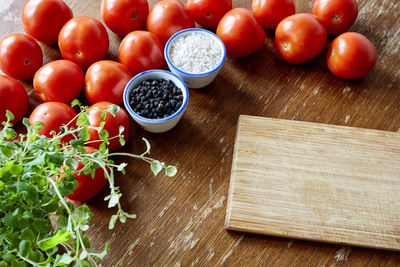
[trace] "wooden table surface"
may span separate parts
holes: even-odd
[[[325,60],[328,44],[317,58],[305,64],[293,65],[286,63],[278,57],[274,47],[274,31],[266,30],[265,46],[254,55],[240,59],[227,58],[222,70],[212,84],[200,90],[191,90],[188,108],[179,124],[170,132],[162,134],[153,134],[145,132],[132,122],[132,135],[124,150],[140,154],[145,148],[140,138],[146,137],[152,145],[152,156],[168,163],[176,165],[179,171],[176,177],[159,176],[154,179],[147,164],[135,160],[121,159],[129,163],[127,174],[116,178],[123,194],[122,205],[129,212],[137,214],[137,219],[130,220],[125,224],[118,224],[114,230],[108,230],[108,220],[115,210],[109,210],[103,200],[107,188],[98,196],[88,202],[94,214],[89,234],[93,245],[101,250],[107,240],[111,240],[111,249],[107,258],[102,262],[103,266],[331,266],[400,266],[400,255],[394,252],[341,246],[224,231],[226,205],[237,119],[240,114],[351,126],[400,132],[400,2],[396,0],[359,0],[359,17],[350,30],[364,34],[375,45],[378,55],[377,64],[371,73],[363,79],[352,81],[343,80],[333,76],[326,67]],[[20,20],[23,0],[0,0],[0,37],[15,32],[23,32]],[[65,0],[76,15],[89,15],[100,19],[100,0]],[[110,32],[111,43],[107,58],[115,60],[121,38]],[[45,56],[45,62],[61,58],[57,46],[42,46]],[[311,12],[312,0],[295,0],[297,12]],[[30,93],[31,109],[38,103],[30,81],[22,82]],[[251,0],[233,0],[233,7],[251,7]],[[157,1],[149,1],[150,7]]]

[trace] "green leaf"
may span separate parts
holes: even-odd
[[[108,204],[108,208],[109,208],[116,206],[118,204],[120,196],[122,195],[120,194],[112,194],[111,198],[110,199]]]
[[[172,177],[176,175],[177,173],[177,168],[174,166],[168,166],[165,171],[166,175],[170,177]]]
[[[18,218],[11,213],[7,213],[3,218],[2,221],[5,225],[11,228],[17,228],[18,226],[19,221]]]
[[[124,171],[125,173],[125,168],[127,165],[127,163],[120,163],[122,164],[118,165],[117,170],[124,173],[125,175]]]
[[[58,255],[56,256],[56,260],[54,266],[62,266],[67,265],[69,266],[72,262],[75,259],[69,255],[70,254],[64,253],[62,256]]]
[[[10,254],[4,254],[2,257],[3,260],[7,262],[10,262],[16,259],[16,257],[14,255]]]
[[[42,204],[42,208],[48,213],[50,213],[54,212],[58,209],[59,203],[57,198],[52,198],[49,202]]]
[[[76,210],[76,212],[79,218],[82,219],[87,220],[91,218],[93,214],[91,213],[90,208],[86,205],[83,205],[79,206]]]
[[[48,160],[53,163],[57,165],[55,166],[61,166],[63,163],[65,159],[65,158],[64,154],[60,153],[51,153],[53,154],[48,154]]]
[[[79,162],[74,158],[68,158],[67,160],[66,158],[65,164],[70,167],[72,171],[76,171],[79,165]]]
[[[79,114],[76,122],[76,125],[84,127],[85,126],[89,126],[90,124],[86,113],[83,112]]]
[[[27,266],[25,262],[23,261],[22,261],[15,260],[11,262],[11,267],[25,267]]]
[[[119,111],[120,107],[114,104],[108,106],[108,110],[112,115],[113,116],[115,117],[116,113]]]
[[[105,123],[105,122],[106,121],[101,121],[99,126],[101,131],[103,128],[104,130]],[[106,118],[102,119],[104,120]]]
[[[124,129],[124,126],[120,125],[119,128],[119,135],[121,135],[124,131],[125,127]]]
[[[26,240],[22,240],[19,244],[19,254],[24,257],[26,257],[29,253],[32,247],[32,243],[31,242]]]
[[[107,130],[101,130],[99,134],[99,136],[102,140],[107,141],[107,140],[109,136],[109,134]]]
[[[3,191],[4,187],[4,182],[0,181],[0,191]],[[0,176],[1,178],[1,174]],[[2,170],[2,169],[1,168],[1,170]]]
[[[79,100],[78,99],[74,99],[71,103],[71,107],[80,106],[81,104]]]
[[[4,130],[5,136],[7,139],[8,140],[9,140],[15,136],[17,135],[15,131],[13,129],[9,128],[5,128]]]
[[[83,141],[85,142],[90,140],[90,135],[87,127],[83,127],[79,132],[79,138]]]
[[[10,121],[14,120],[14,116],[12,112],[11,111],[7,109],[6,112],[6,117],[8,121]]]
[[[102,111],[100,116],[100,120],[103,120],[103,122],[106,118],[107,111]],[[104,125],[103,126],[102,128],[100,123],[100,128],[103,129]]]
[[[153,171],[154,176],[157,176],[160,171],[162,170],[162,166],[160,162],[156,160],[153,161],[153,163],[152,161],[150,166],[152,173]]]
[[[136,214],[131,214],[125,213],[126,217],[128,218],[135,219],[136,218]]]
[[[98,259],[102,259],[106,256],[109,251],[110,246],[110,242],[107,242],[104,250],[100,253],[91,253],[91,255],[98,258]]]
[[[38,130],[43,128],[44,125],[43,122],[39,121],[35,121],[33,124],[33,128]]]
[[[0,146],[0,150],[3,155],[8,158],[9,157],[12,155],[12,150],[8,148],[9,147],[4,144],[3,144],[1,145]]]
[[[74,139],[69,142],[71,146],[75,148],[84,146],[85,145],[84,141],[83,141],[79,139]]]
[[[82,260],[84,260],[86,257],[87,259],[88,253],[86,250],[83,250],[81,254],[79,255],[79,259]]]
[[[45,154],[37,154],[39,155],[35,155],[35,159],[25,164],[27,166],[34,166],[43,165],[45,158]]]
[[[85,247],[86,248],[90,248],[90,242],[88,238],[89,237],[83,236],[82,239],[83,243]]]
[[[151,145],[150,144],[147,139],[143,138],[141,139],[145,142],[146,146],[146,151],[141,155],[150,154]]]
[[[29,129],[30,127],[31,129],[32,124],[30,122],[28,118],[23,118],[22,122],[25,127]]]
[[[113,229],[115,225],[118,218],[118,216],[116,215],[112,215],[112,216],[109,223],[109,229]]]
[[[119,217],[119,219],[121,223],[125,223],[126,222],[126,218],[127,218],[125,214],[120,214]]]
[[[119,141],[122,147],[123,146],[124,146],[126,142],[125,141],[124,136],[120,136]]]
[[[41,250],[45,251],[54,247],[63,242],[65,242],[69,240],[71,236],[69,230],[63,230],[65,229],[57,231],[57,232],[54,236],[40,240],[37,244]]]
[[[31,229],[30,228],[26,228],[22,231],[21,235],[21,239],[29,241],[35,241],[36,236],[35,235]]]
[[[100,144],[99,148],[99,152],[103,154],[107,153],[106,152],[106,146],[105,142],[104,142]]]
[[[18,164],[16,164],[12,165],[12,166],[9,171],[10,171],[11,174],[16,175],[20,175],[23,171],[24,169],[22,165]]]

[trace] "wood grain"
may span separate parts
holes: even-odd
[[[178,165],[178,175],[173,178],[160,176],[154,179],[149,171],[148,165],[134,160],[119,158],[129,164],[126,175],[117,177],[116,182],[123,194],[122,205],[129,212],[137,214],[137,219],[129,221],[123,225],[118,223],[113,231],[108,231],[108,220],[115,211],[108,209],[103,199],[107,190],[87,203],[94,213],[89,234],[94,248],[102,249],[106,241],[111,241],[111,253],[102,261],[103,266],[315,266],[400,266],[400,257],[398,253],[368,249],[345,247],[334,245],[231,232],[224,230],[226,206],[237,119],[240,114],[351,126],[397,132],[400,128],[400,60],[399,52],[400,32],[400,6],[398,0],[358,0],[359,16],[350,30],[362,33],[375,45],[378,55],[377,65],[367,77],[354,81],[342,80],[331,75],[325,64],[325,56],[329,43],[317,58],[305,64],[299,65],[287,64],[279,58],[274,47],[274,31],[267,30],[264,47],[253,55],[240,59],[228,58],[214,82],[202,90],[191,90],[188,107],[179,124],[170,132],[163,134],[151,134],[143,131],[132,121],[132,135],[124,150],[134,153],[141,153],[145,147],[140,138],[146,137],[152,145],[152,156],[168,163]],[[20,19],[23,0],[0,0],[0,37],[15,32],[23,32]],[[87,15],[100,19],[100,0],[64,0],[73,10],[74,16]],[[109,31],[110,47],[107,58],[115,61],[121,38]],[[42,46],[45,62],[61,58],[57,46]],[[297,12],[310,12],[313,0],[294,0]],[[38,104],[30,81],[22,82],[30,94],[31,109]],[[233,0],[233,6],[251,8],[251,0]],[[148,5],[152,6],[158,1],[150,0]]]
[[[234,150],[225,228],[232,230],[302,239],[393,250],[400,250],[400,135],[396,133],[347,127],[250,116],[240,116]]]

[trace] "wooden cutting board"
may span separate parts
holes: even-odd
[[[398,133],[330,125],[240,115],[235,143],[227,208],[226,229],[277,236],[392,250],[400,250],[400,134]]]

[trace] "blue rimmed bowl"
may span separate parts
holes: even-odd
[[[188,89],[185,83],[176,75],[168,71],[162,70],[150,70],[138,74],[131,79],[127,84],[124,90],[123,97],[123,101],[126,109],[131,116],[144,130],[155,133],[160,133],[168,131],[174,127],[178,123],[182,116],[186,108],[188,103],[189,95]],[[181,107],[174,113],[170,116],[165,118],[159,119],[151,119],[145,118],[135,113],[130,105],[129,97],[133,89],[135,89],[140,83],[150,79],[163,79],[172,81],[182,92],[183,98]]]
[[[207,30],[198,28],[190,28],[178,32],[173,35],[168,41],[164,49],[164,55],[169,68],[172,72],[178,76],[186,83],[189,88],[195,89],[204,87],[211,83],[215,78],[221,69],[226,57],[226,50],[224,45],[222,41],[218,36],[211,32]],[[218,46],[221,52],[221,55],[219,59],[219,64],[213,69],[207,72],[203,73],[189,73],[182,70],[175,66],[172,62],[170,56],[171,46],[178,38],[186,36],[194,32],[206,35],[212,38]]]

